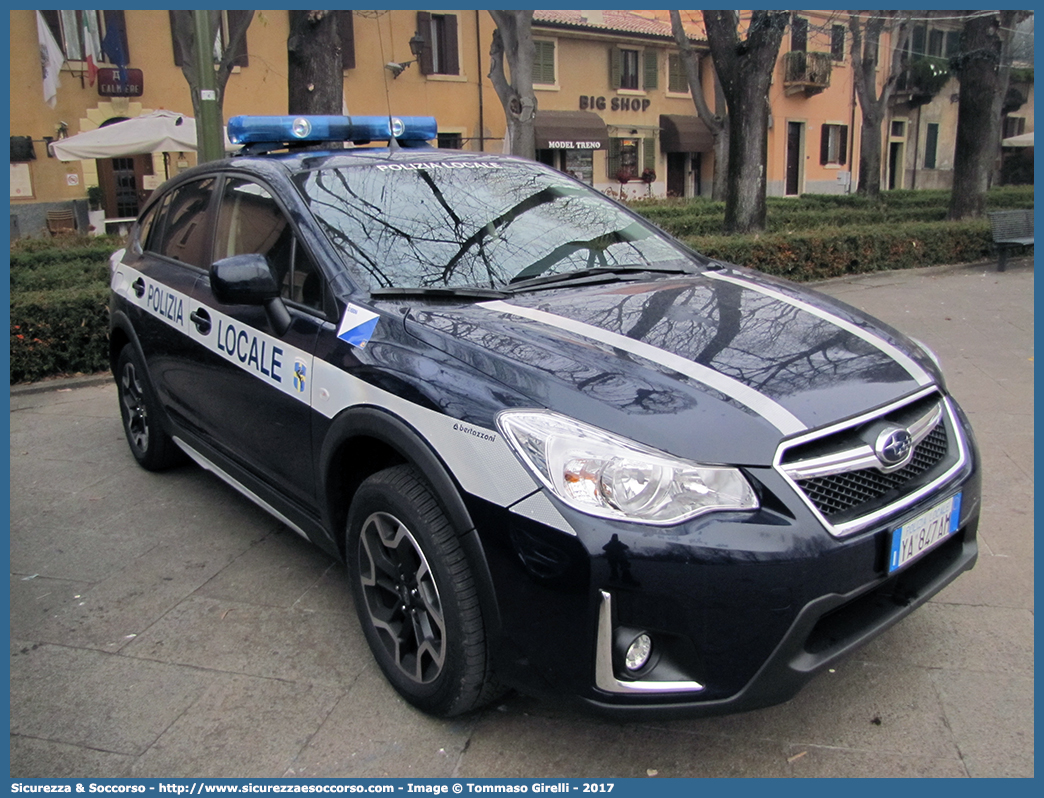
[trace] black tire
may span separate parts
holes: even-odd
[[[347,560],[355,605],[367,641],[386,678],[409,703],[430,714],[448,718],[475,709],[495,697],[495,686],[491,677],[482,617],[471,571],[455,531],[423,478],[409,465],[391,467],[368,478],[357,491],[349,512],[347,531]]]
[[[139,465],[150,471],[165,470],[181,461],[181,453],[176,444],[163,429],[159,419],[159,406],[152,391],[139,357],[132,345],[128,344],[121,351],[117,363],[116,376],[121,416],[128,444]]]

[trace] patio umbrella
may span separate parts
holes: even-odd
[[[1033,132],[1023,134],[1003,139],[1001,143],[1003,147],[1034,147],[1034,136]]]
[[[102,159],[158,152],[172,152],[196,151],[196,124],[192,116],[161,110],[122,121],[52,142],[50,148],[55,157],[62,161],[93,159]]]

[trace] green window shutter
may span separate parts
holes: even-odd
[[[621,140],[616,138],[609,138],[609,145],[606,159],[607,169],[607,176],[611,179],[615,180],[617,174],[620,170],[621,166]]]
[[[656,162],[655,137],[648,137],[643,140],[643,170],[647,169],[655,171]]]
[[[533,82],[537,84],[555,84],[555,68],[554,63],[555,43],[548,41],[534,41],[534,49]]]
[[[621,85],[622,67],[622,53],[618,48],[612,47],[609,52],[610,56],[610,87],[613,89],[619,89]]]
[[[658,50],[653,48],[647,48],[643,51],[644,65],[644,79],[643,88],[647,90],[658,88]]]
[[[668,90],[677,93],[687,93],[689,89],[681,55],[679,54],[670,54],[668,57]]]

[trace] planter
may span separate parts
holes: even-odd
[[[90,235],[95,236],[102,236],[105,232],[105,210],[88,210],[88,218],[90,229]]]

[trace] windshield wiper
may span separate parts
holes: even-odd
[[[506,292],[494,289],[474,287],[454,287],[443,286],[439,287],[394,287],[374,288],[370,290],[370,295],[375,298],[390,297],[422,297],[486,300],[491,299],[499,299],[508,296]]]
[[[633,264],[629,265],[604,266],[581,269],[565,273],[510,280],[509,291],[524,291],[548,285],[574,281],[585,281],[591,278],[601,278],[636,279],[643,275],[651,273],[662,274],[698,274],[699,270],[691,267]]]

